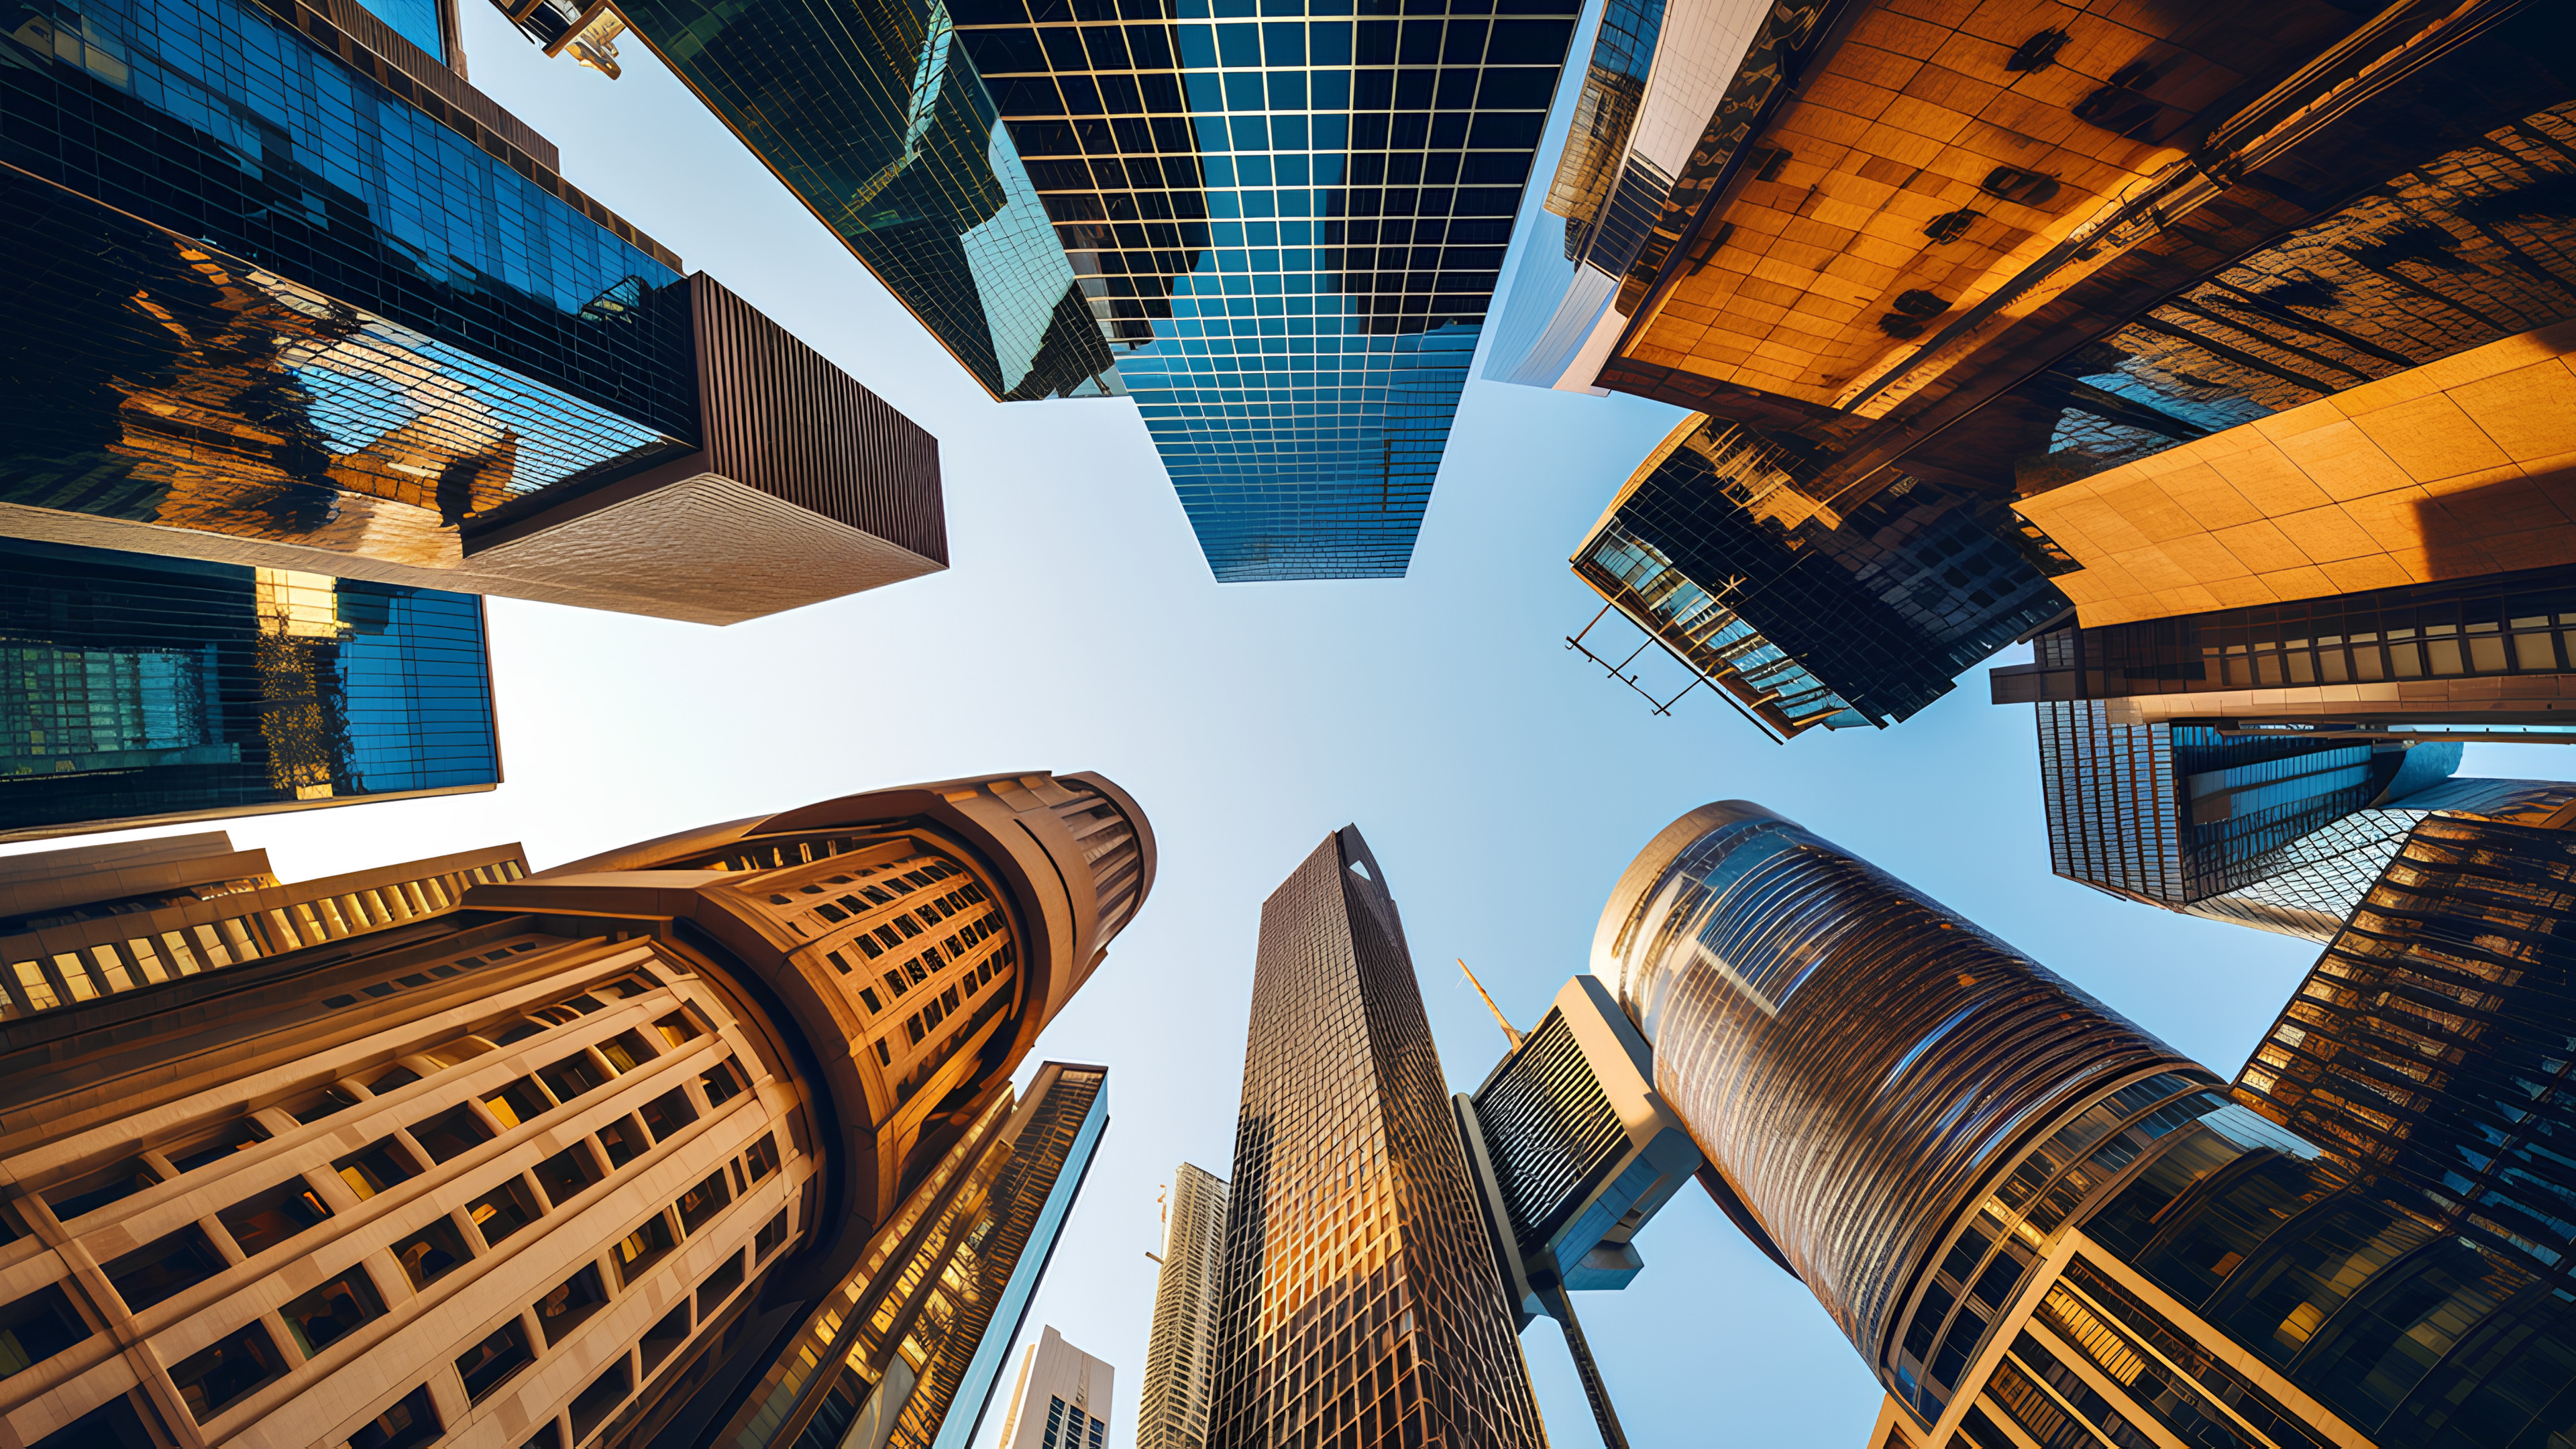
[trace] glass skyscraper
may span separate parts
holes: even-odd
[[[1211,1449],[1251,1449],[1293,1443],[1538,1449],[1545,1441],[1508,1301],[1487,1236],[1398,915],[1385,875],[1354,826],[1329,835],[1264,904],[1225,1229]]]
[[[481,600],[465,595],[309,574],[0,539],[0,840],[493,788],[502,779]]]
[[[1122,0],[876,0],[828,18],[795,1],[638,0],[625,15],[646,40],[999,400],[1133,394],[1219,581],[1401,576],[1408,562],[1574,24],[1577,0]],[[512,12],[535,39],[558,41],[579,16],[569,0],[534,0]]]

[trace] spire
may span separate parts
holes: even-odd
[[[1484,1001],[1499,1026],[1506,1036],[1512,1049],[1517,1050],[1522,1042],[1522,1034],[1509,1023],[1470,969],[1466,967],[1462,959],[1457,959],[1462,971]]]

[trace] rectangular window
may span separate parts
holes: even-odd
[[[869,1013],[874,1014],[882,1010],[882,1001],[873,988],[862,987],[858,993],[863,1004]]]
[[[780,1156],[773,1134],[765,1134],[745,1152],[745,1160],[748,1165],[751,1180],[756,1183],[778,1169]]]
[[[217,1214],[219,1221],[247,1258],[254,1256],[331,1217],[330,1209],[300,1176],[239,1202]]]
[[[697,1291],[697,1308],[701,1321],[711,1315],[742,1282],[745,1276],[742,1254],[736,1253],[704,1280]]]
[[[720,1169],[680,1196],[675,1205],[679,1212],[684,1232],[693,1234],[701,1230],[731,1202],[732,1193],[723,1173]]]
[[[788,1214],[783,1208],[757,1233],[754,1248],[757,1257],[764,1261],[785,1242],[788,1234]]]
[[[58,1219],[67,1223],[158,1183],[159,1176],[139,1159],[130,1159],[110,1168],[89,1174],[61,1188],[45,1192],[44,1197]]]
[[[622,1287],[630,1287],[677,1247],[678,1239],[666,1213],[657,1213],[617,1243],[611,1253]]]
[[[522,1077],[482,1097],[483,1104],[505,1128],[513,1128],[543,1116],[554,1104],[532,1077]]]
[[[561,1102],[570,1102],[605,1083],[607,1076],[587,1053],[577,1052],[540,1069],[538,1075],[555,1098]]]
[[[900,998],[908,989],[903,976],[897,971],[890,970],[882,974],[883,978],[893,996]]]
[[[418,1174],[419,1169],[393,1138],[381,1138],[357,1152],[333,1162],[333,1169],[362,1201]]]
[[[910,1042],[918,1045],[926,1036],[922,1015],[916,1012],[905,1022],[905,1029]]]
[[[620,1075],[639,1069],[642,1064],[653,1059],[656,1053],[637,1032],[631,1030],[598,1044],[598,1049]]]
[[[639,1112],[657,1142],[668,1140],[673,1134],[696,1120],[697,1112],[683,1089],[677,1087],[648,1103]]]
[[[875,1049],[882,1065],[891,1066],[891,1051],[885,1038],[879,1038],[874,1043]]]
[[[169,1376],[193,1418],[201,1425],[282,1373],[285,1362],[263,1326],[256,1322],[170,1367]]]
[[[450,1219],[442,1217],[431,1222],[420,1231],[394,1245],[392,1251],[415,1290],[423,1289],[449,1271],[467,1261],[471,1253],[462,1234]]]
[[[630,1117],[618,1119],[604,1126],[597,1136],[606,1153],[611,1171],[618,1170],[650,1149],[651,1143],[641,1126]]]
[[[454,1361],[471,1403],[479,1402],[532,1362],[534,1355],[524,1324],[514,1317]]]
[[[0,1380],[13,1376],[85,1340],[91,1333],[60,1286],[50,1284],[0,1307]],[[778,1227],[783,1240],[783,1216],[772,1225]]]
[[[165,1154],[180,1173],[187,1173],[219,1161],[267,1139],[270,1133],[255,1122],[243,1119],[212,1137],[169,1150]]]
[[[551,1291],[534,1305],[540,1327],[549,1346],[560,1343],[580,1324],[606,1304],[608,1298],[596,1264],[585,1266]]]
[[[630,1368],[623,1356],[576,1396],[571,1405],[572,1433],[576,1444],[589,1436],[630,1394],[632,1385]]]
[[[600,1180],[603,1174],[594,1156],[585,1143],[576,1144],[537,1165],[535,1175],[550,1204],[560,1207]]]
[[[948,1012],[954,1013],[960,1007],[960,999],[958,989],[955,985],[951,985],[943,991],[941,999],[942,1004]]]
[[[514,1176],[501,1181],[493,1191],[470,1205],[468,1213],[488,1245],[496,1245],[520,1229],[536,1221],[540,1214],[535,1198],[521,1178]]]
[[[412,1137],[429,1154],[434,1164],[443,1164],[465,1154],[493,1137],[492,1133],[468,1105],[461,1104],[411,1127]]]
[[[654,1022],[654,1030],[669,1047],[676,1048],[702,1034],[700,1028],[685,1012],[673,1012]]]
[[[881,955],[884,948],[872,934],[862,933],[852,938],[851,944],[857,947],[866,957],[873,959]]]
[[[732,1058],[726,1058],[701,1076],[701,1085],[710,1107],[720,1105],[741,1093],[746,1086],[737,1063]]]
[[[280,1312],[301,1354],[308,1359],[361,1324],[383,1315],[386,1308],[364,1271],[354,1267],[347,1272],[324,1283],[282,1306]]]
[[[688,1338],[691,1326],[689,1305],[684,1301],[646,1330],[639,1345],[642,1373],[648,1377]]]

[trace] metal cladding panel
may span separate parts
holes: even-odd
[[[702,272],[690,278],[693,317],[698,343],[702,425],[710,470],[945,564],[948,560],[937,440],[836,366]]]
[[[1665,833],[1623,881],[1604,925],[1626,1008],[1655,1046],[1657,1085],[1856,1347],[1891,1384],[1901,1312],[1944,1238],[2047,1125],[2130,1076],[2186,1060],[2027,958],[1909,888],[1761,807],[1735,802],[1694,812],[1695,830]]]
[[[1594,1076],[1580,1044],[1561,1012],[1551,1012],[1475,1094],[1475,1109],[1510,1214],[1518,1251],[1525,1259],[1543,1254],[1548,1236],[1580,1207],[1621,1159],[1629,1145],[1617,1111]]]

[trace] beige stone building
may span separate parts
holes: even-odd
[[[1103,779],[1039,773],[878,792],[670,837],[532,876],[515,847],[288,886],[219,836],[12,858],[0,879],[0,945],[10,992],[0,1064],[0,1445],[553,1445],[696,1443],[727,1422],[726,1443],[794,1443],[836,1389],[928,1444],[952,1400],[984,1392],[964,1370],[1001,1305],[1032,1287],[1018,1251],[1101,1125],[1101,1070],[1050,1067],[1022,1103],[1009,1076],[1151,887],[1153,839],[1133,801]],[[848,1379],[777,1385],[777,1355],[818,1345],[848,1360]]]

